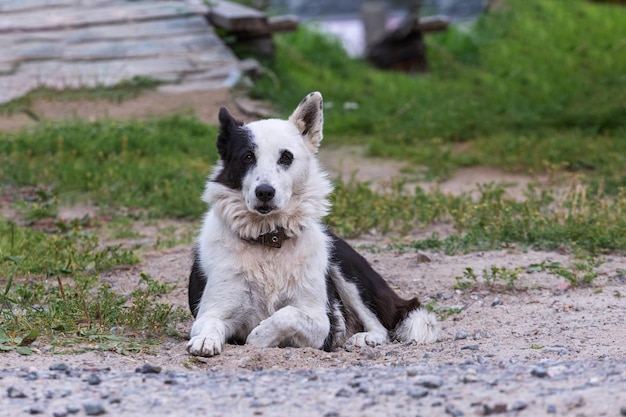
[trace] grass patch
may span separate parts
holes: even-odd
[[[5,186],[22,187],[27,186],[48,190],[58,196],[60,201],[67,202],[78,196],[88,195],[94,203],[104,208],[118,209],[124,207],[140,209],[151,216],[176,218],[197,217],[205,210],[205,205],[198,198],[207,174],[216,157],[215,142],[217,131],[215,127],[205,125],[193,118],[178,115],[153,121],[139,122],[116,121],[55,123],[47,122],[34,129],[7,134],[0,133],[0,177]]]
[[[170,285],[160,283],[143,273],[139,278],[136,288],[128,298],[115,293],[110,286],[99,282],[99,274],[116,267],[134,264],[139,261],[133,252],[116,245],[101,247],[96,237],[87,231],[77,229],[50,234],[19,227],[10,222],[2,221],[0,225],[0,322],[3,332],[0,336],[0,350],[14,350],[22,354],[29,354],[29,345],[40,336],[48,342],[76,347],[93,339],[114,332],[120,340],[130,343],[137,334],[147,338],[171,331],[186,313],[158,300],[173,289]]]
[[[305,28],[293,33],[277,36],[278,54],[271,68],[273,74],[255,85],[256,96],[273,99],[287,113],[308,91],[321,90],[325,97],[325,130],[328,140],[335,143],[366,144],[371,154],[411,160],[429,167],[432,176],[445,176],[458,166],[487,165],[513,170],[545,170],[546,164],[563,163],[563,168],[612,177],[614,191],[623,183],[626,128],[626,90],[623,77],[626,72],[626,16],[620,6],[594,3],[582,0],[548,2],[537,0],[506,0],[468,29],[451,28],[448,32],[426,36],[431,73],[418,76],[378,71],[361,61],[350,60],[335,40]]]

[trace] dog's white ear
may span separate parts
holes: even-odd
[[[306,145],[311,151],[316,153],[323,138],[323,101],[321,93],[317,92],[312,92],[303,99],[288,120],[295,125],[300,133],[306,140]]]

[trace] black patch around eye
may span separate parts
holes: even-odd
[[[292,163],[294,159],[293,155],[290,151],[286,150],[282,150],[281,153],[280,157],[277,163],[285,168],[288,168]]]
[[[218,139],[218,146],[221,145],[220,156],[223,163],[223,169],[214,180],[232,189],[241,189],[244,176],[256,164],[256,158],[254,153],[255,147],[253,140],[248,130],[239,126],[235,126],[227,130],[223,128]]]

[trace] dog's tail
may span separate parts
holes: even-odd
[[[395,329],[395,339],[401,342],[409,342],[414,341],[421,344],[432,343],[438,339],[440,330],[439,324],[434,314],[422,308],[418,308],[413,310],[403,319],[398,323]]]

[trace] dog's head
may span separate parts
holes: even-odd
[[[238,193],[245,205],[247,221],[265,224],[261,229],[276,227],[286,227],[284,223],[294,216],[305,199],[315,199],[322,200],[324,215],[327,206],[326,197],[330,189],[324,174],[319,168],[315,156],[323,137],[322,132],[323,122],[322,95],[318,92],[313,92],[306,96],[287,120],[270,119],[244,124],[234,119],[226,109],[222,108],[219,113],[220,131],[217,142],[220,161],[211,181]],[[217,199],[209,185],[205,197],[210,202],[215,204]]]

